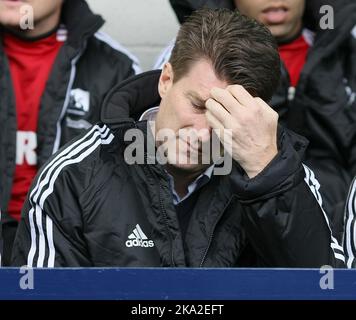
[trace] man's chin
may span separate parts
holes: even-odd
[[[197,164],[176,163],[173,164],[169,163],[168,163],[168,166],[174,170],[178,172],[178,171],[184,173],[196,173],[204,171],[209,165]]]

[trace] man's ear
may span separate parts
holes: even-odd
[[[159,81],[158,89],[160,97],[163,98],[167,93],[172,86],[173,84],[173,75],[174,77],[172,66],[168,61],[164,66],[161,73]]]

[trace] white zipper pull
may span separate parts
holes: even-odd
[[[288,89],[288,101],[290,101],[294,100],[296,89],[295,87],[291,86]]]

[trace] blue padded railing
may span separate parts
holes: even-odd
[[[356,270],[337,269],[323,273],[318,269],[174,269],[149,268],[59,269],[33,269],[31,273],[23,269],[22,274],[18,268],[0,268],[0,299],[84,299],[107,300],[228,300],[256,300],[265,299],[272,300],[281,299],[285,300],[298,299],[308,300],[331,299],[339,299],[356,300]],[[33,284],[33,289],[26,289],[26,285],[31,287]]]

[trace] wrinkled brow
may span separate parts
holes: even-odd
[[[199,94],[193,91],[188,91],[185,95],[196,103],[201,105],[205,105],[205,103],[207,99],[203,99]]]

